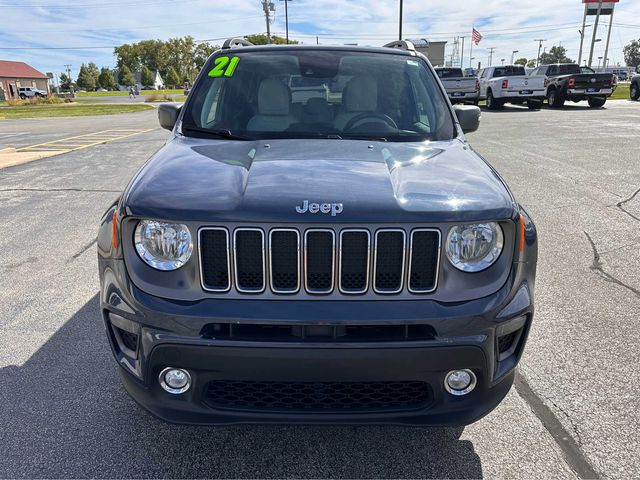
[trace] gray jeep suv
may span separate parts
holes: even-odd
[[[124,386],[135,400],[155,415],[170,422],[208,424],[259,423],[379,423],[433,425],[464,425],[475,421],[491,411],[508,392],[532,322],[537,243],[535,226],[494,169],[470,147],[463,133],[478,128],[479,108],[471,106],[452,107],[430,63],[407,42],[396,42],[382,48],[287,46],[254,46],[243,40],[229,40],[209,58],[183,107],[165,104],[159,109],[160,124],[172,132],[166,144],[140,170],[102,219],[98,240],[101,313]],[[292,95],[292,85],[313,85],[301,95]]]

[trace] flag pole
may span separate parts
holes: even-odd
[[[469,62],[470,68],[473,68],[472,64],[473,58],[473,46],[474,42],[473,37],[473,32],[475,29],[475,27],[472,23],[472,32],[470,46],[470,64]]]

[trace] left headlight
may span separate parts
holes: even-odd
[[[183,266],[190,259],[193,249],[191,233],[186,225],[160,222],[148,220],[141,220],[136,228],[134,237],[136,250],[145,263],[158,270],[167,271],[175,270]]]
[[[447,257],[453,266],[464,272],[479,272],[488,268],[498,259],[503,248],[504,238],[501,227],[495,221],[486,223],[455,226],[450,229],[447,239],[446,246]]]

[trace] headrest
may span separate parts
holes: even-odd
[[[378,90],[376,80],[368,76],[354,76],[347,84],[343,93],[343,104],[347,112],[368,112],[377,110]]]
[[[265,79],[260,84],[258,92],[258,109],[260,114],[265,115],[288,115],[290,108],[290,93],[289,89],[285,84],[278,80],[272,79]]]

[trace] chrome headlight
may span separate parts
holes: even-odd
[[[486,223],[455,226],[450,229],[447,239],[446,248],[447,257],[453,266],[464,272],[478,272],[486,269],[492,265],[499,257],[503,247],[504,237],[501,227],[495,221]]]
[[[148,220],[142,220],[135,229],[135,246],[139,255],[148,265],[159,270],[166,271],[176,270],[184,265],[190,259],[193,249],[191,233],[186,225],[160,222]]]

